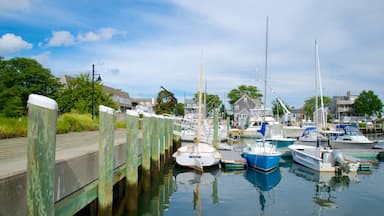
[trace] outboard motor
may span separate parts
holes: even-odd
[[[339,151],[335,150],[333,150],[332,155],[334,159],[340,166],[342,170],[343,171],[347,173],[349,173],[349,167],[348,163],[344,158],[343,154]]]

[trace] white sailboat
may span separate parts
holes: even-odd
[[[309,145],[295,144],[288,146],[292,154],[292,157],[294,161],[312,169],[322,172],[336,172],[340,170],[341,167],[341,171],[354,172],[358,170],[360,164],[357,162],[349,162],[345,160],[340,152],[336,151],[329,146],[331,145],[323,146],[321,144],[321,137],[317,136],[322,132],[318,128],[318,119],[316,115],[316,127],[314,131],[315,132],[316,146]],[[318,46],[315,40],[315,63],[316,87],[319,81],[319,87],[321,100],[322,112],[324,108],[322,98],[321,80],[319,60],[318,50]],[[322,116],[322,126],[326,125],[325,124],[325,116],[323,111]],[[318,110],[318,102],[316,98],[316,110]],[[341,166],[336,166],[336,164],[340,164]]]
[[[264,171],[269,171],[275,168],[279,165],[281,153],[279,152],[274,144],[266,141],[264,139],[266,127],[265,121],[259,131],[263,136],[263,142],[257,142],[247,147],[243,151],[242,156],[246,159],[248,166]],[[266,47],[265,70],[265,83],[264,108],[266,105],[266,97],[267,75],[267,61],[268,39],[268,16],[266,22]],[[265,120],[265,115],[264,116],[264,122]],[[265,113],[265,109],[264,112]]]
[[[184,145],[177,150],[173,155],[175,159],[177,164],[184,167],[188,167],[196,169],[203,171],[203,167],[208,167],[218,165],[221,159],[220,153],[212,146],[208,144],[201,142],[201,130],[200,130],[202,122],[202,89],[203,64],[201,63],[200,72],[199,98],[198,115],[198,127],[196,132],[197,136],[196,135],[195,143],[189,144]]]

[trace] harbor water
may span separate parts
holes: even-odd
[[[347,174],[340,176],[330,173],[320,173],[295,163],[290,158],[281,162],[279,168],[267,173],[252,169],[236,171],[228,171],[221,169],[212,169],[200,174],[188,169],[182,169],[173,165],[163,170],[159,179],[152,182],[152,189],[151,194],[138,193],[137,210],[132,213],[126,213],[127,198],[122,198],[114,205],[114,209],[126,209],[119,211],[118,215],[163,215],[167,216],[208,215],[233,215],[237,216],[246,215],[362,215],[382,215],[384,210],[384,160],[377,160],[372,167],[371,171],[362,173]]]

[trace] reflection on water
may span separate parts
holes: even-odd
[[[293,163],[289,171],[293,173],[297,176],[314,183],[314,193],[313,202],[317,205],[314,208],[314,212],[320,213],[323,208],[337,208],[337,196],[335,192],[341,192],[349,187],[351,183],[359,183],[359,179],[357,173],[350,173],[337,176],[333,173],[321,173],[296,163]]]
[[[273,204],[275,201],[275,195],[272,190],[276,185],[278,185],[281,179],[280,168],[276,168],[271,171],[266,173],[258,170],[252,169],[248,169],[244,175],[246,179],[247,180],[253,185],[255,186],[257,191],[258,191],[259,195],[260,213],[263,214],[265,209],[266,205]],[[266,203],[269,202],[271,203]]]
[[[128,196],[119,200],[120,202],[116,208],[115,215],[165,215],[170,216],[183,215],[234,215],[238,216],[245,215],[378,215],[382,212],[382,200],[384,200],[384,189],[381,184],[384,177],[384,161],[374,167],[372,174],[351,174],[340,176],[330,173],[320,173],[295,163],[290,162],[268,173],[261,172],[253,169],[229,172],[215,169],[202,173],[198,173],[191,170],[171,167],[162,170],[160,178],[152,179],[151,192],[146,194],[139,190],[136,202],[129,201],[132,197]],[[129,207],[132,203],[136,203],[137,211],[129,213]]]

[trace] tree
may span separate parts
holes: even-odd
[[[227,97],[229,98],[229,102],[232,106],[242,95],[246,94],[253,99],[259,99],[263,96],[262,95],[256,86],[254,86],[248,85],[250,86],[245,85],[241,85],[236,88],[237,89],[233,89],[228,93]]]
[[[272,103],[273,108],[272,106],[273,113],[279,116],[279,117],[283,115],[284,113],[283,107],[281,105],[278,100],[279,99],[275,99]],[[288,105],[283,101],[282,101],[288,110],[289,110],[289,105]]]
[[[316,97],[314,96],[306,100],[303,108],[303,112],[305,116],[310,117],[312,118],[315,111]],[[328,106],[332,103],[332,99],[330,97],[324,96],[323,97],[324,106],[326,107]],[[318,96],[318,105],[320,108],[320,96]]]
[[[354,105],[353,106],[355,114],[362,116],[365,115],[371,116],[375,115],[381,117],[382,110],[383,108],[383,104],[382,102],[377,95],[376,96],[372,90],[367,91],[363,90],[359,95],[355,101]]]
[[[157,114],[175,114],[176,108],[175,110],[177,103],[177,99],[175,98],[173,93],[163,88],[158,94],[156,101],[157,101],[155,108],[156,115]]]
[[[59,112],[64,113],[74,111],[81,113],[92,113],[92,82],[89,74],[81,74],[77,78],[68,81],[67,86],[60,92],[57,100],[59,107]],[[96,116],[98,113],[98,106],[101,105],[107,106],[116,109],[118,108],[117,104],[112,100],[111,95],[106,94],[103,90],[102,85],[96,81],[94,87],[94,92],[95,110]]]
[[[176,115],[183,116],[184,114],[184,104],[182,103],[177,103],[176,108]]]
[[[213,109],[218,108],[222,103],[219,96],[214,94],[206,94],[206,105],[207,113],[210,113]],[[200,92],[198,92],[194,94],[194,100],[197,101],[198,101],[199,93]],[[204,99],[205,93],[202,93],[202,99]],[[202,103],[204,103],[203,101]]]
[[[50,70],[42,67],[42,65],[35,60],[26,58],[14,58],[9,60],[5,60],[0,56],[0,112],[4,113],[8,116],[20,116],[25,109],[28,97],[31,94],[40,94],[51,98],[56,99],[61,86],[58,79],[51,74]]]

